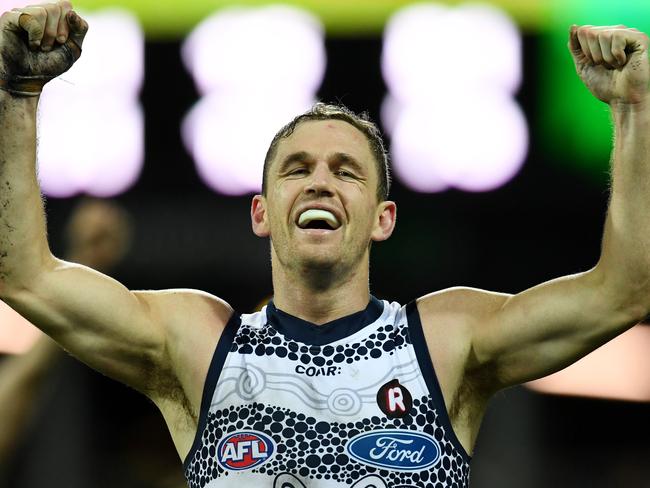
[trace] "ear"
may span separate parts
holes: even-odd
[[[394,229],[396,222],[396,204],[392,201],[384,201],[379,204],[377,212],[377,217],[375,220],[375,224],[372,231],[371,239],[376,242],[387,240],[391,235]]]
[[[266,202],[265,198],[261,195],[255,195],[252,200],[251,207],[251,220],[253,232],[259,237],[269,237],[270,233],[265,206]]]

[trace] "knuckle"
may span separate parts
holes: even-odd
[[[34,18],[40,22],[44,22],[47,18],[47,12],[45,8],[44,8],[38,7],[40,8],[34,8],[33,13],[29,12]]]
[[[57,4],[49,4],[46,6],[46,10],[48,14],[48,15],[52,15],[55,16],[60,15],[61,7]]]
[[[38,9],[43,11],[45,16],[46,17],[52,14],[52,8],[50,4],[44,4]]]

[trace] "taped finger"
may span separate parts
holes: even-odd
[[[67,1],[63,2],[59,2],[61,10],[61,14],[59,18],[57,33],[57,41],[61,44],[65,43],[69,35],[69,26],[67,21],[67,17],[68,13],[72,10],[72,5]]]
[[[57,36],[59,21],[61,14],[61,7],[57,4],[45,4],[46,16],[44,34],[42,39],[41,48],[45,51],[51,50]]]
[[[30,47],[34,49],[40,47],[44,33],[44,29],[45,21],[37,18],[38,13],[22,11],[19,14],[19,25],[27,34]]]

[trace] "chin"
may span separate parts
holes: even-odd
[[[303,269],[320,269],[318,270],[332,269],[341,264],[341,256],[324,253],[318,253],[312,254],[300,256],[298,260]]]

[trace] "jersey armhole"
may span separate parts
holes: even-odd
[[[414,300],[406,305],[406,313],[409,333],[419,366],[430,394],[433,398],[435,405],[439,408],[438,417],[442,425],[450,440],[467,463],[471,462],[471,457],[467,452],[458,439],[450,421],[446,405],[444,398],[427,345],[416,301]]]
[[[218,341],[209,367],[204,385],[197,429],[192,446],[183,463],[184,472],[186,472],[196,452],[200,447],[202,434],[206,427],[209,411],[216,386],[232,344],[241,323],[241,316],[237,312],[233,312],[225,327]]]

